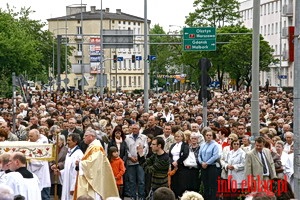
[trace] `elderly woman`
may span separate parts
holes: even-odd
[[[174,137],[176,142],[175,143],[171,145],[169,152],[170,159],[171,165],[171,169],[177,169],[176,173],[171,177],[171,188],[172,190],[175,194],[176,198],[179,198],[187,188],[187,186],[190,180],[190,176],[186,176],[189,174],[188,167],[184,167],[183,161],[188,157],[189,153],[189,147],[187,143],[185,143],[185,140],[183,132],[179,130],[175,133]]]
[[[66,139],[64,135],[59,135],[58,146],[58,162],[57,166],[60,170],[64,168],[65,159],[68,151],[68,149],[66,146]],[[50,192],[53,196],[54,192],[55,184],[54,174],[53,170],[50,170],[51,186],[51,190]],[[62,186],[59,180],[57,186],[58,191],[58,195],[61,196],[62,188]],[[53,162],[49,163],[50,167],[50,168],[55,166],[55,164],[56,163]]]
[[[190,178],[187,189],[188,191],[192,191],[199,192],[200,184],[201,184],[199,175],[200,165],[198,159],[199,152],[200,148],[200,134],[195,132],[192,132],[190,136],[190,142],[189,146],[190,152],[194,153],[197,162],[197,166],[195,167],[189,167],[188,172],[188,177]]]
[[[282,141],[278,141],[275,143],[276,153],[280,156],[280,160],[282,165],[282,169],[278,170],[277,170],[275,166],[275,170],[278,178],[284,178],[285,171],[285,167],[288,159],[288,154],[282,150],[284,150],[284,142]]]
[[[242,186],[242,182],[244,179],[245,156],[247,154],[240,147],[240,143],[238,139],[235,139],[231,141],[231,147],[233,149],[229,152],[225,158],[225,165],[224,167],[226,171],[227,169],[228,174],[228,178],[230,181],[230,186],[229,186],[231,193],[231,199],[238,199],[239,195],[241,192]],[[237,184],[233,184],[233,180],[235,183]],[[232,192],[235,191],[237,192]]]
[[[246,135],[242,138],[242,143],[241,147],[246,153],[250,151],[251,149],[250,136]]]

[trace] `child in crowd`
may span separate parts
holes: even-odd
[[[110,162],[112,169],[113,172],[115,177],[116,182],[119,192],[120,197],[122,197],[123,183],[123,176],[125,172],[126,169],[125,168],[124,161],[119,157],[119,153],[117,147],[113,146],[109,148],[108,158]]]

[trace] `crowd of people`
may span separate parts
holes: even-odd
[[[251,94],[245,91],[239,92],[224,92],[214,96],[208,103],[207,124],[203,123],[202,112],[203,108],[197,97],[197,92],[191,90],[182,92],[151,94],[149,98],[149,110],[145,113],[143,95],[125,94],[113,95],[105,94],[102,99],[99,94],[81,94],[80,92],[62,93],[35,92],[26,101],[21,96],[17,96],[15,109],[11,99],[6,98],[0,99],[0,141],[27,141],[41,143],[54,143],[58,148],[58,162],[38,161],[34,160],[24,164],[22,154],[4,154],[0,156],[0,167],[4,176],[0,175],[0,182],[14,188],[13,184],[8,184],[8,177],[19,171],[12,166],[16,156],[30,178],[26,177],[21,173],[23,179],[38,182],[40,195],[40,199],[49,200],[51,195],[57,193],[62,200],[75,199],[87,194],[94,199],[103,199],[115,196],[132,199],[151,199],[159,188],[171,188],[176,199],[182,197],[187,190],[202,194],[204,200],[225,199],[243,199],[248,193],[255,192],[248,184],[261,180],[283,180],[289,190],[280,193],[276,198],[293,198],[293,112],[293,95],[285,92],[261,92],[259,98],[260,116],[260,137],[255,138],[255,147],[251,147]],[[29,195],[23,191],[14,190],[24,196]],[[14,116],[12,109],[16,111]]]

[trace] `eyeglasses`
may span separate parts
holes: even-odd
[[[234,140],[232,138],[228,138],[227,140]]]

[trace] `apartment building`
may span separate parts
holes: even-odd
[[[96,8],[96,6],[91,6],[88,12],[85,5],[76,6],[67,6],[65,16],[48,19],[48,28],[55,36],[60,35],[64,38],[68,38],[68,46],[76,47],[73,54],[69,59],[73,65],[67,66],[69,73],[67,74],[68,80],[68,86],[74,86],[81,89],[81,83],[83,74],[86,84],[83,89],[87,89],[98,88],[100,79],[97,82],[97,74],[101,72],[100,68],[101,56],[100,34],[101,24],[101,10]],[[133,46],[129,48],[108,48],[104,46],[103,53],[104,57],[102,74],[104,79],[103,84],[111,91],[116,91],[118,87],[121,91],[130,91],[144,88],[144,64],[143,59],[144,51],[143,47],[144,39],[144,18],[139,17],[124,13],[119,9],[111,13],[109,8],[105,8],[102,13],[102,26],[103,30],[127,30],[133,33]],[[117,55],[119,61],[113,62],[114,55]],[[60,79],[64,80],[66,75],[62,74]],[[132,61],[133,55],[136,59],[135,62]],[[62,68],[67,67],[62,62]],[[150,25],[150,20],[148,20],[148,28]],[[61,85],[64,87],[64,81]]]
[[[278,59],[278,63],[271,63],[270,66],[271,69],[270,72],[260,72],[260,85],[264,86],[267,80],[269,80],[270,86],[277,86],[281,87],[288,86],[293,86],[294,73],[294,53],[291,40],[289,43],[289,32],[292,33],[295,22],[295,4],[294,0],[260,0],[260,33],[264,38],[270,45],[274,50],[274,57]],[[253,0],[239,0],[240,4],[240,11],[242,18],[242,23],[248,28],[252,28],[253,18]]]

